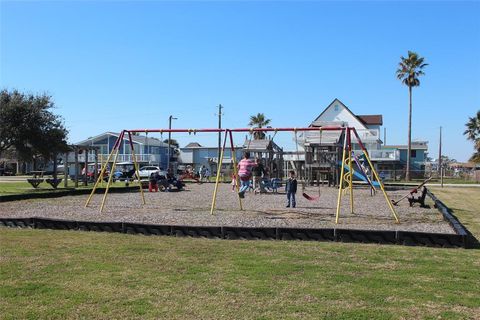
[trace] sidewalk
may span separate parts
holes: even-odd
[[[451,184],[445,183],[444,182],[443,187],[465,187],[480,188],[480,184]],[[439,183],[431,183],[433,184],[427,183],[426,186],[429,187],[441,187],[441,184]]]
[[[2,183],[7,182],[22,182],[26,181],[27,178],[31,178],[33,176],[29,175],[25,175],[23,176],[0,176],[0,182]]]

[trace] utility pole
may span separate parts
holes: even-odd
[[[440,125],[439,143],[439,149],[438,164],[438,168],[441,180],[441,186],[443,189],[443,172],[442,155],[442,128]]]
[[[220,159],[221,147],[221,133],[219,130],[218,135],[218,145],[217,164],[217,170],[220,170],[221,168],[221,164],[219,163]],[[221,124],[222,116],[223,115],[222,112],[223,107],[220,103],[218,106],[218,128],[220,129],[222,128]]]
[[[170,161],[171,153],[170,149],[171,137],[171,131],[169,131],[168,138],[168,151],[167,168],[167,173],[169,173],[170,167]],[[171,130],[171,126],[172,120],[176,120],[179,118],[176,118],[171,115],[169,117],[169,130]]]
[[[386,131],[386,127],[384,127],[384,146],[387,145],[387,138]]]

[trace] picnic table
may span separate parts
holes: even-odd
[[[32,176],[32,178],[27,178],[27,181],[31,184],[33,188],[38,188],[39,185],[45,180],[43,177],[44,171],[31,171],[30,173]]]
[[[41,183],[46,182],[50,185],[55,189],[56,189],[63,179],[53,178],[43,178],[45,171],[31,171],[30,174],[32,174],[32,178],[27,178],[27,182],[29,182],[34,188],[38,188],[38,187]]]
[[[31,173],[34,179],[37,178],[43,178],[43,176],[45,172],[46,171],[30,171],[30,175]]]

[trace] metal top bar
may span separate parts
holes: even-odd
[[[251,128],[221,129],[215,128],[193,129],[140,129],[124,130],[132,133],[152,133],[150,132],[159,133],[169,133],[167,132],[176,133],[187,133],[210,132],[241,132],[271,132],[284,131],[288,132],[305,131],[339,131],[347,129],[350,129],[350,127],[341,127],[338,126],[334,127],[303,127],[297,128],[293,127],[289,128]]]

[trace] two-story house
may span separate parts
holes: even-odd
[[[134,147],[134,152],[136,157],[136,161],[141,165],[153,165],[165,168],[167,163],[168,151],[168,145],[156,138],[140,135],[132,135],[132,140]],[[99,148],[98,161],[103,164],[107,159],[114,145],[120,134],[113,132],[106,132],[76,143],[77,145],[90,146],[94,146]],[[119,148],[119,153],[117,159],[117,163],[133,162],[133,157],[132,152],[128,138],[126,135],[121,142]],[[88,162],[91,163],[95,162],[94,153],[88,153]],[[80,154],[78,161],[82,163],[85,162],[85,154]],[[68,162],[73,162],[70,154],[69,156]],[[173,146],[170,147],[173,151]]]
[[[406,165],[407,146],[396,145],[384,146],[381,137],[381,127],[383,124],[383,116],[378,114],[372,115],[356,115],[344,104],[339,99],[334,99],[330,104],[310,125],[311,127],[332,126],[343,126],[354,127],[358,133],[361,140],[368,152],[371,159],[377,170],[381,171],[384,178],[398,178],[403,177]],[[339,154],[338,149],[334,147],[342,144],[343,140],[343,136],[335,132],[324,132],[321,137],[320,132],[307,132],[302,141],[302,146],[306,146],[307,153],[309,147],[313,150],[320,145],[322,145],[320,154],[330,152],[329,158],[329,162],[325,161],[324,167],[330,166],[330,171],[333,171],[333,162],[338,163]],[[413,174],[423,175],[425,166],[424,163],[428,149],[428,142],[424,141],[417,141],[412,143],[411,158],[411,169]],[[362,154],[361,149],[355,138],[352,138],[352,146],[356,155]],[[315,159],[312,158],[310,167],[315,167]],[[312,150],[312,157],[315,157],[317,152]]]

